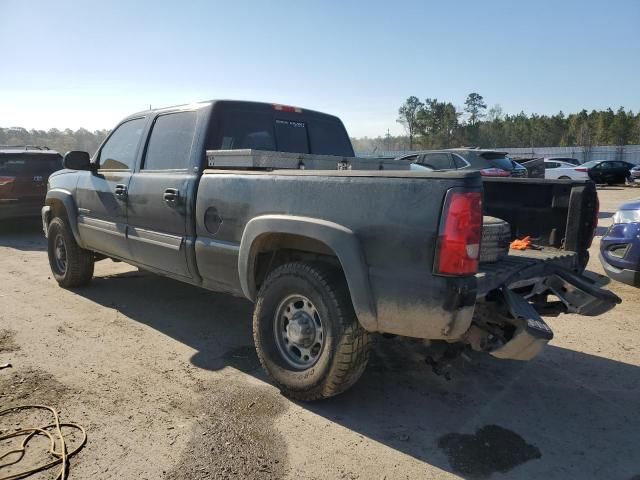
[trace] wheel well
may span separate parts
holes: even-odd
[[[57,217],[66,217],[67,215],[66,209],[62,201],[56,199],[52,199],[47,201],[47,205],[51,207],[51,212],[50,219]]]
[[[270,233],[259,236],[253,243],[251,255],[253,268],[250,274],[254,278],[256,291],[258,290],[269,272],[282,265],[294,261],[321,261],[336,266],[342,270],[340,262],[335,252],[326,244],[316,239],[299,235],[292,234]]]

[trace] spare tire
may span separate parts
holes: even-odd
[[[499,218],[488,216],[483,216],[482,236],[480,250],[480,263],[493,263],[499,261],[508,254],[511,237],[511,231],[509,223]]]

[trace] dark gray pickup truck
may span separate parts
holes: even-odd
[[[51,175],[42,215],[52,273],[62,287],[77,287],[90,283],[95,261],[110,258],[204,288],[243,296],[256,303],[253,320],[255,345],[264,368],[285,394],[305,401],[342,393],[363,374],[374,332],[433,340],[445,345],[463,345],[503,358],[529,360],[553,337],[537,310],[551,308],[597,316],[621,301],[583,274],[597,221],[598,201],[593,183],[518,179],[482,179],[477,172],[417,172],[401,162],[356,159],[345,128],[337,117],[287,106],[238,101],[212,101],[134,114],[119,123],[91,159],[86,152],[67,152],[64,170]],[[527,235],[535,240],[537,250],[509,251],[509,241]]]

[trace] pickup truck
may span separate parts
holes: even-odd
[[[91,282],[95,262],[109,258],[207,289],[242,296],[255,303],[253,318],[254,341],[261,364],[283,393],[299,400],[314,400],[336,395],[353,385],[364,371],[375,332],[469,347],[501,358],[529,360],[552,338],[552,332],[536,310],[552,308],[592,316],[610,310],[620,299],[583,274],[597,221],[598,201],[593,183],[481,177],[478,172],[411,171],[409,162],[355,158],[347,132],[338,117],[289,106],[240,101],[213,101],[137,113],[118,124],[91,158],[87,152],[69,151],[64,158],[65,169],[51,175],[42,216],[52,274],[63,288],[80,287]],[[494,244],[484,240],[483,214],[510,223],[510,239],[531,236],[540,249],[508,252],[482,263],[480,254]]]

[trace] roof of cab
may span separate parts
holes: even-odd
[[[191,110],[208,107],[217,103],[240,104],[244,104],[248,106],[267,108],[272,109],[276,106],[290,106],[276,102],[261,102],[244,100],[224,99],[214,99],[210,100],[171,106],[140,111],[127,116],[122,121],[128,120],[133,118],[144,117],[150,114],[153,114],[172,111],[187,110]],[[300,107],[295,107],[303,112],[308,113],[338,118],[333,115],[313,110]]]

